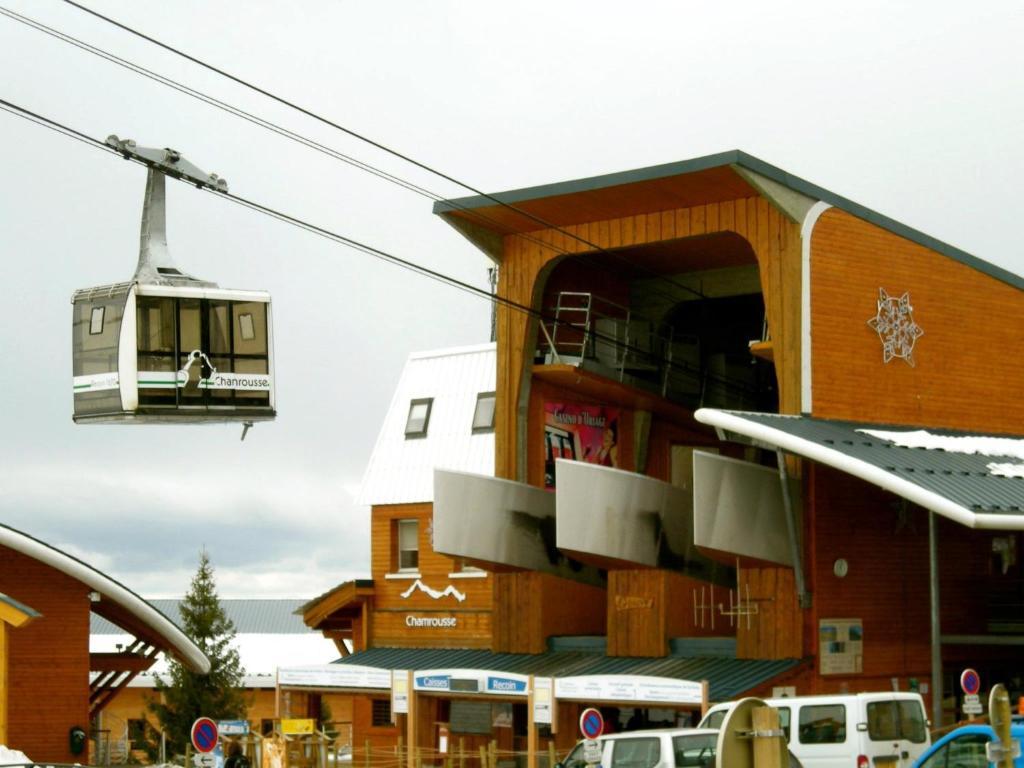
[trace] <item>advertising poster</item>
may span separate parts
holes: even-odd
[[[611,467],[619,467],[620,414],[618,409],[597,405],[587,405],[545,402],[545,488],[551,489],[555,487],[555,460],[561,458],[598,464]]]
[[[856,674],[863,672],[863,628],[861,619],[821,619],[819,623],[819,652],[820,674]]]

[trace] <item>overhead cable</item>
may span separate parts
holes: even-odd
[[[690,286],[680,283],[654,270],[632,262],[621,254],[609,250],[574,232],[568,230],[528,211],[502,200],[495,195],[488,193],[354,130],[344,126],[311,110],[177,48],[73,0],[62,0],[67,4],[201,67],[330,127],[429,173],[454,184],[530,220],[544,228],[555,231],[593,250],[625,263],[632,268],[641,270],[686,292],[701,298],[706,298],[702,292]]]

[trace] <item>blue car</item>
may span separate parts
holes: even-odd
[[[914,763],[913,768],[989,768],[995,764],[988,761],[986,755],[986,744],[994,739],[995,735],[991,726],[978,724],[960,727],[938,740]],[[1011,728],[1011,738],[1018,742],[1024,742],[1024,725],[1015,718]],[[1024,768],[1024,757],[1019,756],[1013,761],[1014,768]]]

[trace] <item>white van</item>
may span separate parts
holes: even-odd
[[[806,768],[907,768],[931,745],[923,701],[919,694],[906,692],[877,692],[872,693],[843,694],[765,699],[766,703],[780,710],[780,725],[786,734],[790,750]],[[733,703],[728,702],[712,706],[700,724],[701,728],[719,728]]]

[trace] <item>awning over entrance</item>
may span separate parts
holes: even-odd
[[[867,481],[934,512],[974,529],[1024,530],[1024,438],[986,435],[950,431],[839,421],[802,416],[727,411],[704,408],[694,413],[698,421],[715,427],[723,440],[737,440],[799,455]]]
[[[368,688],[366,669],[396,670],[469,669],[552,677],[556,680],[575,680],[589,676],[626,675],[692,681],[709,680],[709,697],[712,702],[730,700],[796,668],[801,662],[795,659],[771,660],[756,660],[709,657],[665,657],[657,658],[611,657],[600,654],[569,651],[553,651],[542,654],[503,654],[479,650],[409,648],[375,648],[354,654],[335,663],[334,667],[355,666],[363,673],[354,677],[356,687]]]

